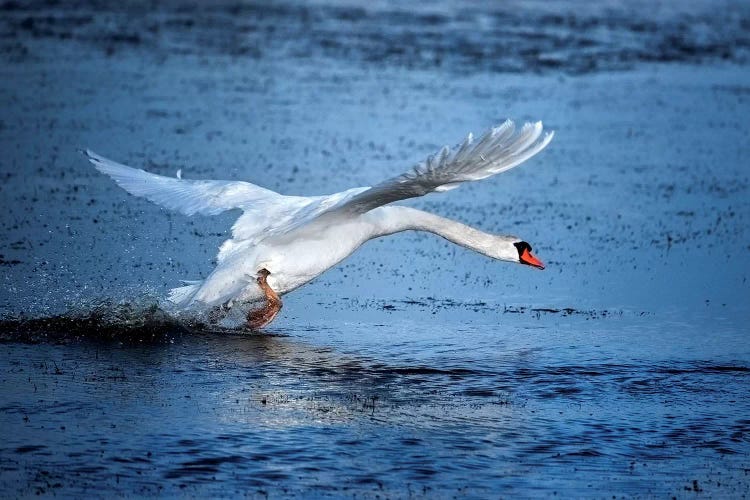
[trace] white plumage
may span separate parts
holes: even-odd
[[[193,180],[182,179],[179,170],[176,177],[165,177],[116,163],[88,150],[84,153],[98,170],[110,176],[117,184],[130,193],[186,215],[212,215],[233,209],[241,209],[243,213],[232,227],[232,238],[221,245],[217,267],[206,280],[191,282],[170,292],[169,299],[182,307],[211,307],[221,304],[255,300],[263,296],[255,280],[258,269],[265,268],[271,272],[267,283],[281,295],[311,280],[350,254],[366,241],[379,236],[409,229],[427,230],[497,259],[519,262],[518,252],[514,246],[520,239],[509,236],[494,236],[446,219],[405,207],[383,207],[393,202],[454,189],[464,182],[480,180],[510,169],[529,159],[547,146],[553,137],[553,132],[543,134],[542,122],[526,123],[517,134],[513,122],[509,120],[475,140],[470,133],[463,143],[453,149],[446,147],[403,174],[371,187],[356,188],[326,196],[286,196],[250,183],[241,181]]]

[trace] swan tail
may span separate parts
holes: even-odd
[[[201,286],[203,281],[199,280],[197,281],[184,281],[185,285],[171,289],[167,297],[169,301],[178,306],[184,306],[188,304]]]

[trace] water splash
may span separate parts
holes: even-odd
[[[143,343],[148,344],[170,343],[186,335],[207,334],[227,334],[248,333],[244,320],[249,304],[234,307],[219,317],[212,316],[211,311],[201,308],[190,310],[178,310],[165,301],[157,299],[147,293],[137,299],[118,301],[110,299],[80,302],[61,314],[30,316],[22,315],[6,315],[0,318],[0,342],[14,342],[37,343],[43,342],[62,343],[80,340],[87,340],[133,344]]]

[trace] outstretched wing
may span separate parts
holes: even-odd
[[[101,172],[108,175],[120,186],[133,195],[145,198],[164,207],[188,215],[198,214],[213,215],[232,209],[240,209],[244,212],[232,227],[233,238],[240,240],[258,241],[270,235],[289,230],[302,222],[297,215],[308,213],[320,204],[318,198],[312,198],[281,195],[275,192],[247,182],[239,181],[205,180],[190,180],[161,176],[114,162],[87,149],[83,152],[92,164]]]
[[[461,145],[453,149],[445,147],[438,153],[417,165],[410,171],[372,187],[357,188],[327,196],[308,197],[286,196],[244,181],[187,180],[162,176],[126,166],[100,156],[87,149],[84,153],[97,169],[111,177],[128,192],[187,215],[197,214],[212,215],[233,209],[240,209],[244,212],[232,227],[233,239],[254,243],[274,235],[284,234],[313,221],[342,214],[364,213],[377,207],[396,201],[452,189],[464,182],[480,180],[513,168],[541,151],[551,140],[554,133],[550,132],[542,136],[543,127],[541,122],[524,124],[520,132],[515,133],[514,123],[510,120],[488,131],[476,142],[470,134]],[[220,252],[220,258],[231,250],[231,244]]]
[[[543,128],[542,122],[526,123],[517,134],[513,121],[507,120],[503,124],[488,131],[476,142],[470,133],[462,144],[452,149],[446,146],[441,151],[415,166],[412,170],[348,197],[327,211],[325,215],[337,213],[364,213],[375,208],[396,201],[454,189],[464,182],[481,180],[513,168],[535,155],[545,148],[553,138],[554,132],[548,132],[542,136]]]
[[[276,192],[242,181],[200,180],[186,180],[179,178],[166,177],[123,165],[103,157],[89,150],[82,151],[96,169],[109,176],[120,186],[131,194],[145,198],[166,208],[180,212],[186,215],[200,214],[205,215],[215,215],[227,210],[238,208],[244,209],[284,197]]]

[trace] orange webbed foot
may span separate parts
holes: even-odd
[[[249,312],[247,318],[247,324],[252,329],[259,329],[271,323],[283,306],[279,296],[267,283],[267,277],[271,274],[267,269],[263,268],[258,271],[256,280],[263,291],[265,295],[266,303],[265,307],[258,310]]]

